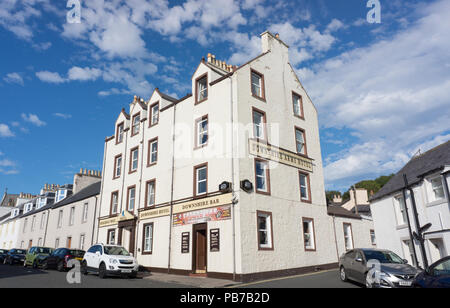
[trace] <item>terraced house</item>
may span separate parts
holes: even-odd
[[[228,278],[245,281],[287,273],[293,273],[333,266],[338,261],[331,218],[327,215],[317,113],[315,108],[289,62],[288,47],[279,37],[266,32],[261,35],[262,53],[247,63],[237,67],[218,60],[211,54],[200,62],[192,77],[192,93],[180,99],[176,99],[155,90],[148,101],[135,97],[128,110],[122,109],[115,123],[115,134],[105,139],[105,146],[98,242],[122,244],[136,256],[140,264],[154,271]]]

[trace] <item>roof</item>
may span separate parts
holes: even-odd
[[[357,219],[361,219],[361,216],[353,213],[340,206],[327,206],[327,214],[331,216],[335,216],[349,218]]]
[[[17,194],[11,194],[5,193],[0,202],[0,206],[5,207],[14,207],[17,199],[20,196]]]
[[[354,214],[356,210],[355,209],[357,206],[358,212],[359,213],[369,213],[371,212],[370,205],[358,205],[355,207],[353,207],[351,211],[352,211]]]
[[[156,89],[155,89],[160,96],[164,99],[171,102],[175,103],[179,100],[178,99],[170,96],[161,92],[157,87]]]
[[[99,194],[100,193],[101,185],[101,181],[99,181],[95,183],[90,185],[76,193],[70,196],[55,204],[53,204],[52,209],[58,208],[64,206],[68,204],[74,203],[88,198]]]
[[[443,170],[445,166],[450,164],[450,141],[446,142],[418,156],[413,157],[395,176],[391,178],[389,182],[384,185],[377,193],[370,198],[370,202],[376,200],[403,189],[405,185],[404,186],[403,174],[406,174],[407,180],[409,185],[413,185],[419,183],[423,177],[433,172]]]

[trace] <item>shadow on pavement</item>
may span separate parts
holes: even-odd
[[[44,274],[48,274],[44,271],[39,269],[34,269],[30,267],[25,268],[23,265],[8,265],[0,264],[0,279],[8,278],[12,278],[22,276],[26,276]]]

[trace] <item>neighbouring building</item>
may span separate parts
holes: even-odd
[[[127,110],[122,109],[114,123],[115,134],[105,140],[104,162],[100,203],[98,242],[121,244],[134,254],[141,265],[152,270],[180,274],[197,274],[246,281],[254,279],[336,266],[338,256],[333,225],[332,216],[327,215],[317,111],[289,62],[288,47],[279,37],[266,32],[261,35],[262,53],[247,63],[237,67],[218,60],[211,54],[200,62],[192,77],[192,93],[180,99],[173,98],[156,89],[147,102],[136,96]],[[344,237],[344,229],[339,236]]]
[[[366,216],[371,216],[370,209],[370,205],[368,196],[368,192],[366,189],[362,188],[356,188],[352,187],[349,191],[350,199],[341,205],[345,209],[357,214],[360,214]]]
[[[413,264],[423,267],[426,260],[429,264],[449,254],[450,250],[450,214],[449,210],[450,152],[450,140],[420,155],[414,157],[379,191],[370,199],[370,205],[375,227],[378,245],[382,247],[393,251]],[[414,233],[419,234],[418,229],[430,223],[431,227],[423,232],[424,242],[423,249]],[[404,175],[405,175],[409,187],[405,187]]]

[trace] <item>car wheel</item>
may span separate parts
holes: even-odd
[[[342,266],[341,265],[340,272],[340,277],[341,281],[346,282],[348,281],[347,275],[344,267]]]
[[[37,269],[38,267],[37,261],[35,260],[32,265],[33,269]]]
[[[23,265],[23,267],[27,268],[25,267],[27,267],[27,263],[25,259]]]
[[[83,261],[81,265],[81,273],[84,275],[88,275],[87,265],[86,261]]]
[[[48,268],[48,263],[45,259],[41,265],[41,267],[43,270],[47,270]]]
[[[57,266],[57,270],[61,272],[65,271],[64,270],[64,265],[63,261],[59,261],[61,262],[58,262]]]
[[[106,267],[104,263],[101,263],[99,267],[99,278],[103,279],[106,278]]]

